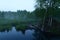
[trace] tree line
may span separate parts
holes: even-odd
[[[24,10],[17,10],[16,12],[10,11],[0,11],[0,24],[7,23],[12,23],[21,22],[25,22],[26,20],[26,22],[30,21],[34,21],[37,20],[36,17],[35,13]]]

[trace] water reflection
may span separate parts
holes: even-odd
[[[6,32],[0,32],[0,40],[33,40],[33,35],[32,35],[34,32],[34,30],[25,30],[25,32],[20,31],[16,31],[15,27],[12,27],[12,30],[8,31],[10,32],[4,31]]]
[[[19,24],[21,25],[11,26],[12,25],[8,26],[10,25],[6,26],[0,26],[0,40],[43,40],[44,38],[42,33],[37,29],[35,30],[36,29],[31,29],[31,28],[24,24]]]
[[[38,29],[32,29],[28,26],[24,24],[19,24],[21,25],[11,26],[12,25],[8,26],[0,26],[0,40],[49,40],[49,39],[45,37],[43,32],[42,32]],[[33,28],[34,28],[34,27],[33,26]]]

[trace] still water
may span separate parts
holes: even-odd
[[[3,32],[0,32],[0,40],[33,40],[34,29],[33,31],[33,29],[31,30],[29,29],[25,30],[24,34],[22,31],[16,31],[15,27],[11,27],[13,28],[8,32],[7,31]]]
[[[49,38],[44,36],[44,34],[40,31],[39,30],[35,30],[35,29],[25,29],[25,30],[20,30],[18,31],[18,30],[16,30],[16,27],[13,27],[10,30],[8,29],[9,31],[6,30],[5,31],[4,30],[3,31],[1,29],[4,29],[3,27],[0,27],[0,40],[60,40],[60,37],[52,37],[48,39]],[[5,27],[5,28],[7,28]]]

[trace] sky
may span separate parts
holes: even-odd
[[[13,11],[22,10],[33,11],[35,8],[34,9],[35,1],[36,0],[0,0],[0,11]]]

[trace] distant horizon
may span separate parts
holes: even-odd
[[[9,10],[2,10],[2,11],[0,10],[1,12],[9,12]],[[15,11],[10,10],[11,12],[17,12],[18,10],[15,10]],[[32,11],[25,10],[29,12],[32,12]],[[19,10],[19,11],[24,11],[24,10]],[[34,10],[33,11],[34,11]]]
[[[23,10],[30,11],[30,12],[34,10],[35,10],[34,5],[35,5],[35,1],[33,0],[24,0],[26,1],[22,0],[0,0],[0,11],[11,11],[16,12],[18,10]]]

